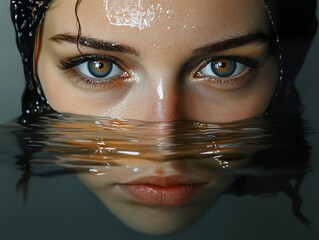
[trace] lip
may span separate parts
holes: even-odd
[[[146,205],[159,206],[181,206],[185,205],[191,201],[204,187],[205,183],[193,180],[187,177],[173,176],[168,177],[149,177],[143,178],[127,183],[119,184],[120,189],[121,189],[131,198],[135,201],[142,204]]]

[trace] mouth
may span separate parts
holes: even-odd
[[[152,177],[142,178],[132,182],[121,184],[119,184],[120,189],[125,192],[128,197],[137,202],[141,204],[155,206],[182,206],[188,204],[204,187],[205,183],[196,181],[192,179],[183,177],[175,176],[168,177]]]

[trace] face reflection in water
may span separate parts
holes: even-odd
[[[252,155],[266,146],[258,144],[268,135],[263,136],[262,122],[243,123],[223,125],[204,124],[197,122],[151,123],[93,118],[91,119],[74,116],[63,116],[56,119],[45,119],[37,123],[43,130],[38,131],[40,135],[46,138],[41,151],[53,154],[54,158],[52,164],[76,170],[81,181],[91,189],[111,212],[130,227],[138,231],[151,234],[172,234],[186,229],[211,208],[214,203],[231,185],[236,178],[237,171],[247,166]],[[48,165],[48,160],[32,159],[33,164]],[[35,137],[31,144],[36,145],[38,141]]]
[[[262,0],[235,0],[229,1],[217,0],[185,1],[160,1],[106,1],[85,0],[78,7],[78,15],[81,26],[81,37],[78,50],[77,45],[78,27],[74,11],[76,0],[66,1],[55,0],[46,15],[38,43],[36,63],[36,71],[47,99],[54,110],[74,114],[131,119],[155,122],[182,120],[190,120],[212,122],[228,122],[245,119],[263,114],[271,101],[279,78],[277,56],[270,42],[272,30],[266,6]]]
[[[278,57],[272,46],[272,27],[264,1],[254,0],[208,0],[156,1],[134,0],[104,1],[88,0],[82,1],[77,11],[81,27],[81,37],[77,39],[79,31],[74,9],[77,0],[56,0],[51,4],[38,35],[36,62],[36,72],[50,106],[58,112],[93,116],[140,120],[148,122],[163,122],[146,134],[147,149],[134,138],[130,139],[130,131],[142,128],[119,121],[114,127],[115,136],[110,129],[105,133],[102,122],[96,121],[91,127],[79,122],[64,126],[60,122],[54,127],[57,134],[50,140],[53,144],[55,137],[61,138],[75,149],[58,155],[60,165],[67,166],[74,160],[90,165],[89,171],[79,174],[81,179],[117,217],[136,230],[153,234],[167,234],[180,231],[190,225],[210,207],[235,179],[234,175],[227,170],[243,166],[248,162],[250,152],[242,147],[237,151],[235,139],[222,140],[211,134],[205,141],[201,137],[201,127],[194,124],[192,137],[183,136],[183,131],[178,124],[165,126],[165,122],[177,121],[230,122],[263,115],[272,99],[279,79]],[[221,145],[231,153],[226,160],[219,159]],[[189,152],[178,152],[178,146],[189,144]],[[75,154],[76,149],[92,151],[89,155]],[[84,136],[92,130],[95,138]],[[110,138],[104,136],[111,133]],[[61,128],[63,133],[57,132]]]

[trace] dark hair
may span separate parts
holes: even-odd
[[[284,117],[288,118],[296,116],[300,116],[303,111],[303,107],[294,81],[303,64],[316,32],[317,28],[317,21],[315,13],[316,7],[316,0],[307,0],[303,1],[293,0],[266,0],[274,22],[275,29],[279,39],[279,51],[282,57],[282,65],[283,75],[277,95],[273,103],[269,107],[267,113],[272,117]]]

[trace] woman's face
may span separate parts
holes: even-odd
[[[53,121],[48,124],[50,129],[45,135],[50,143],[55,142],[55,146],[48,145],[48,152],[53,153],[58,164],[79,171],[78,175],[82,181],[118,219],[133,229],[145,233],[157,235],[163,235],[176,233],[186,229],[193,224],[212,207],[218,199],[231,185],[236,178],[236,171],[249,164],[250,154],[254,153],[255,139],[251,134],[256,128],[247,130],[248,136],[244,142],[239,141],[243,128],[237,129],[229,126],[209,128],[203,124],[193,124],[186,121],[179,130],[172,124],[163,123],[142,125],[140,122],[102,119],[90,122],[81,121],[79,117],[76,121]],[[147,138],[144,133],[152,130],[152,136]],[[183,151],[178,151],[182,145],[189,146]],[[196,145],[192,140],[195,134],[197,141]],[[231,156],[236,156],[235,160],[229,160]],[[181,133],[187,129],[187,135]],[[258,140],[263,136],[261,131]]]
[[[51,5],[46,15],[39,37],[36,59],[37,73],[47,99],[53,109],[60,112],[107,117],[114,117],[158,122],[163,121],[188,120],[215,122],[227,122],[245,119],[263,114],[268,106],[275,91],[279,74],[277,57],[271,43],[271,27],[266,7],[263,0],[199,0],[195,2],[191,0],[148,0],[82,0],[77,12],[81,26],[81,36],[77,46],[78,26],[75,13],[76,0],[63,1],[55,0]]]

